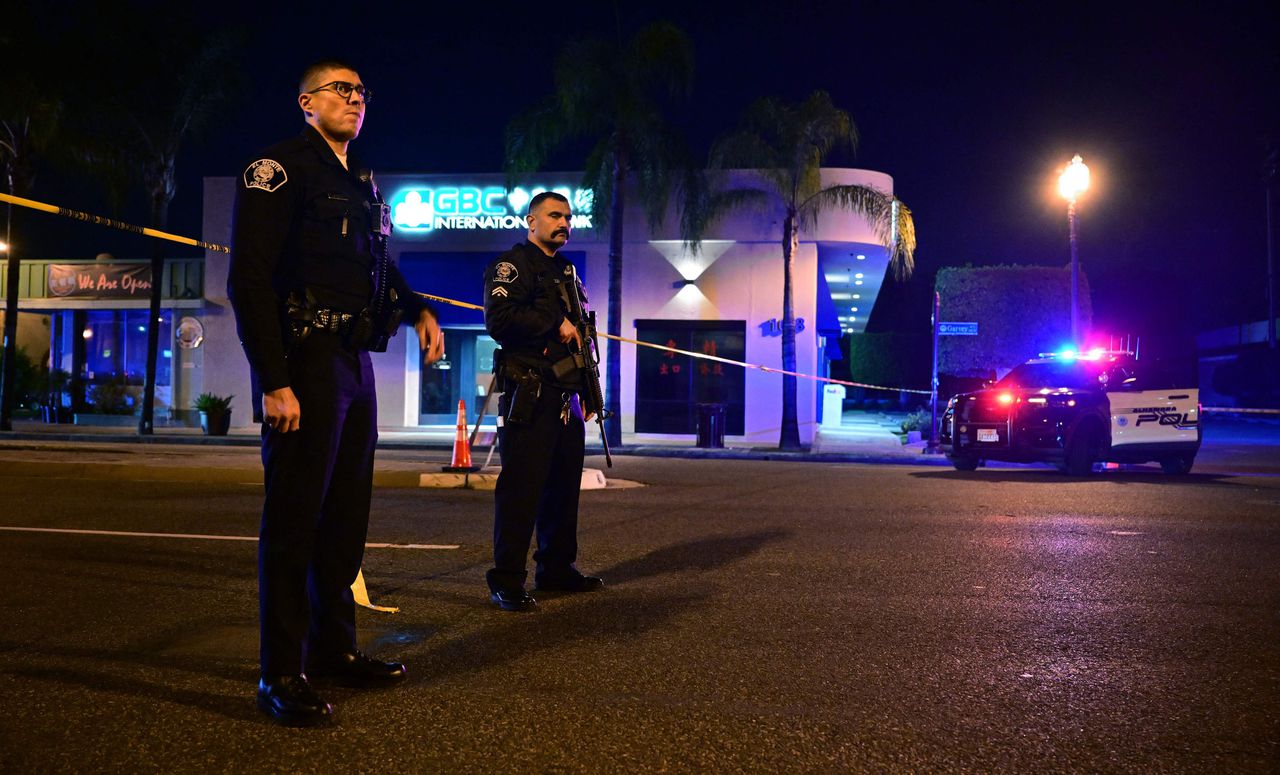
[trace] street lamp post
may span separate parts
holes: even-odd
[[[1079,304],[1079,272],[1076,200],[1088,189],[1090,178],[1089,169],[1084,163],[1080,155],[1076,154],[1072,160],[1059,177],[1059,190],[1062,196],[1068,200],[1069,235],[1071,255],[1071,337],[1073,346],[1080,347]]]

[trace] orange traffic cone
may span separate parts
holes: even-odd
[[[478,471],[480,467],[472,465],[468,436],[465,401],[459,399],[456,432],[451,461],[450,465],[443,467],[443,471],[454,473],[466,473]]]

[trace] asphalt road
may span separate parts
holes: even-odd
[[[366,650],[408,662],[412,680],[390,691],[328,690],[340,723],[326,730],[274,727],[253,705],[256,670],[255,544],[251,541],[0,531],[0,621],[0,772],[1278,772],[1280,763],[1280,473],[1262,465],[1217,467],[1180,479],[1149,471],[1111,471],[1084,481],[1030,468],[992,468],[965,475],[940,467],[619,457],[613,474],[647,486],[583,493],[582,568],[603,575],[609,587],[593,595],[544,599],[537,614],[505,614],[489,608],[482,579],[489,555],[491,492],[378,488],[370,542],[457,545],[457,549],[370,548],[364,570],[375,602],[401,607],[399,614],[360,613]],[[149,481],[143,466],[115,480],[0,472],[3,526],[253,536],[261,497],[257,485],[202,482],[193,463],[191,481]]]

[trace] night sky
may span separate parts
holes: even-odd
[[[670,20],[694,40],[698,67],[694,95],[681,123],[698,149],[732,126],[752,99],[769,94],[794,101],[823,88],[855,119],[863,139],[856,156],[832,158],[831,165],[872,168],[894,176],[897,195],[913,207],[919,236],[918,271],[910,282],[883,290],[868,330],[927,331],[933,274],[938,267],[1011,263],[1063,266],[1069,261],[1065,202],[1054,191],[1057,172],[1078,152],[1094,172],[1094,187],[1080,203],[1081,261],[1094,289],[1097,326],[1118,333],[1187,335],[1207,327],[1261,319],[1265,314],[1265,218],[1262,166],[1268,144],[1280,139],[1280,31],[1275,3],[668,3],[470,3],[294,5],[252,13],[259,4],[211,3],[192,11],[191,24],[240,26],[250,44],[243,63],[248,84],[212,131],[187,143],[180,164],[180,188],[172,207],[171,230],[194,235],[200,230],[200,177],[237,174],[254,151],[297,132],[301,121],[294,97],[301,66],[324,55],[350,59],[376,93],[357,147],[376,172],[500,172],[506,120],[550,92],[553,60],[564,39],[627,34],[652,21]],[[151,247],[139,238],[42,216],[27,256],[81,258],[106,250],[121,258],[147,257]],[[101,213],[102,190],[67,169],[43,172],[34,197]],[[581,149],[565,151],[551,168],[581,169]],[[147,212],[140,196],[118,215],[143,223]]]

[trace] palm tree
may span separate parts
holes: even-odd
[[[0,93],[0,168],[4,189],[9,195],[26,196],[33,190],[39,162],[54,143],[62,113],[62,101],[57,91],[58,79],[55,75],[57,58],[47,55],[56,39],[48,24],[29,8],[20,8],[6,14],[8,23],[0,34],[0,71],[26,74],[12,80]],[[18,290],[20,274],[20,257],[13,243],[13,204],[6,206],[4,241],[7,246],[7,261],[3,361],[0,371],[0,430],[10,430],[16,383],[17,354],[15,347],[18,312]]]
[[[691,88],[694,62],[692,43],[685,34],[673,25],[660,23],[645,27],[627,41],[586,40],[566,47],[558,57],[554,71],[555,93],[509,123],[506,135],[505,168],[510,182],[545,165],[552,153],[578,140],[590,143],[582,185],[595,191],[591,213],[594,229],[609,229],[608,335],[621,336],[623,218],[627,183],[632,177],[652,228],[664,218],[669,197],[679,186],[683,170],[689,167],[683,145],[665,117],[669,99],[687,96]],[[620,418],[620,342],[610,338],[606,348],[605,407],[607,413]],[[610,445],[621,444],[620,423],[605,425]]]
[[[238,33],[224,30],[206,31],[192,28],[177,12],[161,13],[154,9],[137,16],[121,16],[114,7],[110,14],[91,20],[87,27],[93,31],[87,46],[124,38],[103,31],[117,28],[120,18],[130,18],[128,37],[142,36],[150,42],[146,47],[127,47],[111,53],[118,75],[91,112],[79,117],[78,145],[84,160],[116,189],[120,170],[127,171],[144,189],[149,203],[151,228],[167,230],[170,206],[176,194],[176,166],[184,140],[206,128],[234,94],[240,82]],[[164,275],[164,243],[156,241],[152,257],[146,374],[139,434],[152,434],[159,339],[159,324]],[[140,32],[134,28],[138,18],[145,19],[149,29]]]
[[[686,243],[695,248],[702,234],[716,219],[731,210],[747,207],[769,207],[781,210],[783,216],[781,237],[783,262],[782,369],[790,373],[796,370],[795,316],[793,302],[794,253],[798,247],[801,232],[813,228],[822,212],[835,208],[864,216],[872,223],[882,244],[889,250],[891,270],[896,279],[908,278],[914,266],[915,234],[911,211],[896,197],[865,185],[822,185],[821,170],[826,159],[835,150],[855,151],[858,140],[857,130],[848,113],[835,107],[827,93],[818,91],[794,106],[772,98],[760,99],[748,109],[739,128],[714,144],[709,167],[714,173],[731,169],[749,170],[747,183],[726,187],[722,174],[716,175],[699,194],[686,201],[681,219]],[[784,375],[782,416],[779,447],[787,451],[801,448],[797,416],[797,385],[795,376]]]

